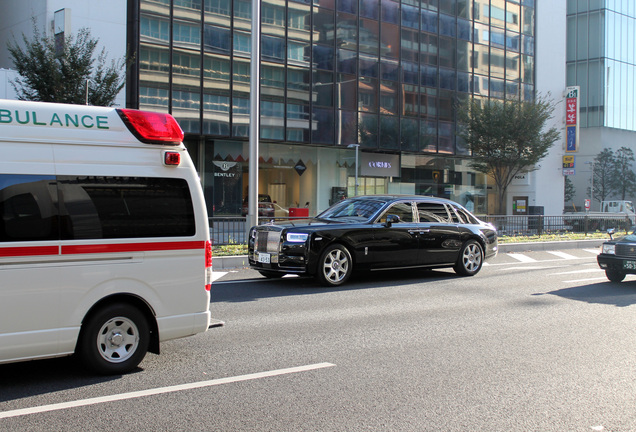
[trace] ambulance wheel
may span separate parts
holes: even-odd
[[[91,314],[83,324],[80,336],[78,354],[84,365],[93,371],[102,374],[123,374],[135,369],[144,358],[149,345],[150,333],[148,321],[142,312],[135,307],[124,303],[115,303],[104,307]]]

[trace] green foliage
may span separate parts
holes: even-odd
[[[605,148],[595,157],[593,165],[593,174],[592,172],[593,183],[591,187],[593,187],[592,196],[597,200],[602,201],[607,199],[614,194],[613,172],[615,164],[615,157],[614,153],[611,149]],[[590,188],[588,188],[589,193]]]
[[[537,169],[537,163],[546,156],[550,148],[560,137],[559,131],[554,127],[544,130],[547,121],[552,118],[554,103],[546,98],[540,97],[533,101],[523,101],[511,100],[507,101],[470,99],[459,103],[457,107],[457,115],[462,128],[459,134],[465,141],[473,156],[471,167],[494,178],[498,194],[497,213],[505,213],[505,197],[507,188],[517,174]]]
[[[566,202],[570,201],[574,198],[575,194],[575,188],[572,181],[570,180],[569,176],[563,176],[565,177],[564,184],[564,202]]]
[[[71,35],[65,38],[62,49],[57,50],[55,38],[43,36],[34,24],[34,37],[30,40],[22,33],[23,47],[15,40],[6,43],[19,77],[12,84],[21,100],[82,104],[86,104],[86,89],[88,84],[88,103],[92,105],[105,106],[112,106],[116,96],[124,86],[124,59],[106,64],[106,53],[103,48],[95,60],[93,56],[97,47],[98,40],[91,37],[90,31],[86,28],[80,29],[76,36]]]
[[[615,164],[613,171],[611,175],[612,184],[618,196],[621,200],[625,200],[627,195],[633,194],[636,189],[636,175],[632,169],[632,166],[635,159],[632,149],[625,147],[621,147],[616,151],[614,160]]]

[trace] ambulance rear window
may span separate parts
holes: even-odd
[[[62,208],[62,239],[119,238],[194,236],[195,232],[195,222],[192,202],[187,181],[183,179],[169,178],[82,176],[59,176],[59,187],[63,202]]]
[[[84,239],[194,236],[196,232],[195,217],[189,188],[186,179],[168,178],[86,176],[56,176],[0,174],[0,242]]]
[[[5,174],[0,176],[0,242],[40,240],[54,240],[58,238],[57,223],[57,210],[54,204],[54,198],[57,194],[54,176],[26,175],[19,175]]]

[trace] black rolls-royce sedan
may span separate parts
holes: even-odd
[[[347,281],[354,270],[382,270],[412,268],[435,268],[452,267],[458,275],[471,276],[479,272],[485,259],[496,255],[498,245],[495,227],[478,219],[462,206],[452,201],[434,197],[391,195],[374,195],[349,198],[338,202],[314,218],[262,224],[251,228],[248,241],[248,256],[250,266],[266,277],[280,277],[286,274],[300,274],[314,276],[324,286],[338,286]]]

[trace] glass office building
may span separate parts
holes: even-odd
[[[568,0],[567,17],[567,83],[571,86],[577,85],[581,87],[580,118],[582,127],[605,127],[636,131],[636,113],[633,102],[636,98],[636,2],[625,0]]]
[[[590,193],[592,170],[591,165],[598,153],[607,148],[615,151],[623,146],[636,150],[634,143],[636,139],[636,112],[634,104],[636,97],[636,2],[625,0],[567,0],[567,86],[580,86],[579,114],[580,124],[580,144],[576,159],[576,175],[569,176],[575,188],[575,196],[571,201],[581,206],[585,199],[592,199],[591,210],[599,209],[598,196],[592,197]],[[625,199],[635,199],[632,195]]]
[[[354,195],[356,172],[359,178],[358,194],[411,193],[440,196],[456,200],[479,214],[488,213],[488,190],[486,177],[469,169],[469,152],[458,136],[454,110],[455,102],[466,98],[533,99],[534,93],[535,0],[261,0],[260,124],[259,141],[259,193],[269,195],[281,208],[306,207],[313,215],[344,195]],[[211,215],[239,215],[248,184],[251,29],[251,0],[137,0],[129,2],[129,42],[137,57],[127,81],[127,104],[132,107],[171,112],[186,132],[186,144],[200,171]]]

